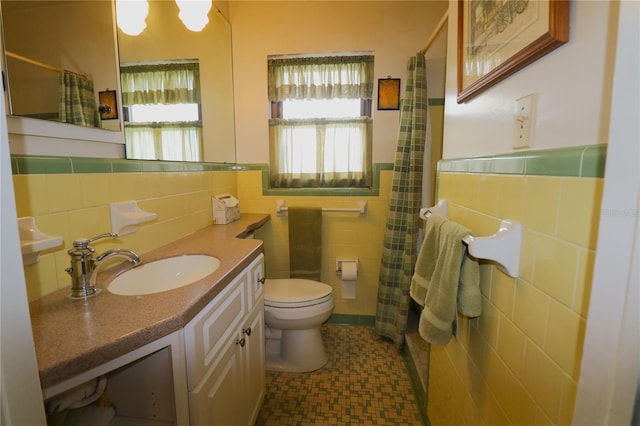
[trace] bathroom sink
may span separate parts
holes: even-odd
[[[206,255],[183,255],[145,263],[125,272],[113,279],[107,288],[109,292],[119,295],[134,296],[153,294],[179,288],[193,283],[214,272],[220,265],[219,259]]]

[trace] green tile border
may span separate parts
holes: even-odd
[[[344,314],[335,314],[334,312],[326,322],[328,324],[351,325],[357,325],[362,326],[373,327],[375,323],[375,315],[366,315]]]
[[[269,177],[268,164],[197,163],[145,160],[107,159],[103,158],[68,157],[55,157],[15,155],[11,157],[12,173],[16,175],[35,174],[88,173],[154,173],[220,171],[243,171],[258,170],[262,172],[262,189],[263,195],[299,196],[378,196],[380,185],[380,172],[386,170],[393,170],[393,164],[387,163],[373,164],[373,180],[371,188],[360,188],[274,189],[269,188]]]
[[[444,106],[445,104],[445,99],[443,98],[429,98],[428,101],[428,105],[431,106]]]
[[[607,144],[594,145],[504,154],[500,155],[463,158],[443,159],[438,162],[438,172],[481,173],[550,176],[585,177],[604,177],[607,148]]]
[[[419,376],[409,350],[405,347],[403,351],[403,358],[408,375],[411,382],[414,398],[421,418],[422,426],[430,426],[428,418],[427,408],[425,402],[427,398],[426,392],[422,389]]]
[[[13,155],[11,159],[12,171],[13,175],[36,174],[87,173],[132,173],[155,172],[190,172],[213,171],[235,171],[243,168],[235,164],[223,163],[195,163],[148,160],[135,160],[81,157],[58,157]]]

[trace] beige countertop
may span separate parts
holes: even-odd
[[[98,286],[102,290],[98,296],[82,300],[69,300],[70,286],[30,303],[30,312],[41,386],[45,389],[134,350],[182,328],[240,272],[263,251],[262,242],[258,240],[237,238],[269,221],[269,214],[243,214],[239,220],[226,225],[213,225],[165,246],[141,255],[141,259],[146,262],[182,254],[207,254],[217,257],[222,264],[215,272],[196,282],[180,288],[160,293],[142,296],[116,296],[105,289],[109,279],[99,275]]]

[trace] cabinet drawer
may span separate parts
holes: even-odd
[[[248,284],[249,288],[248,293],[249,293],[248,297],[249,305],[247,311],[251,311],[256,304],[258,303],[262,305],[263,303],[261,298],[263,294],[264,272],[264,255],[260,254],[247,268],[248,272]]]
[[[191,391],[196,386],[217,354],[230,339],[234,339],[246,312],[247,300],[247,273],[241,273],[195,317],[188,323],[184,330],[185,334],[185,345],[188,386]]]

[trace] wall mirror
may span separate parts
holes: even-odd
[[[12,153],[31,155],[73,155],[119,157],[125,156],[123,146],[124,138],[118,55],[122,63],[150,62],[195,59],[199,62],[201,88],[202,154],[200,161],[230,163],[236,162],[235,144],[231,34],[231,25],[214,5],[208,15],[209,23],[199,32],[188,30],[178,16],[179,11],[175,1],[150,0],[145,30],[137,36],[131,36],[115,30],[115,1],[73,0],[0,0],[4,50],[33,59],[36,65],[5,54],[4,67],[8,89],[5,93],[9,113],[8,124]],[[99,127],[66,124],[52,118],[54,113],[52,99],[57,93],[60,73],[38,66],[43,64],[92,77],[96,102],[115,102],[119,117],[107,117],[95,121]],[[44,89],[40,85],[51,79],[56,80],[55,88]],[[17,78],[30,75],[27,85]],[[30,68],[27,74],[14,67]],[[82,141],[110,143],[91,144]]]
[[[209,22],[201,31],[197,32],[187,29],[179,17],[179,10],[175,1],[150,0],[145,29],[137,36],[127,35],[118,28],[118,43],[120,63],[129,67],[139,64],[143,65],[181,61],[197,61],[199,69],[200,103],[200,112],[202,127],[202,157],[199,161],[232,163],[236,162],[235,143],[231,35],[231,25],[214,6],[208,14]],[[127,157],[132,159],[134,150],[128,148]]]
[[[73,1],[33,1],[1,0],[3,38],[4,44],[8,110],[11,116],[69,124],[100,130],[121,132],[121,121],[115,104],[107,104],[101,92],[114,95],[118,88],[117,60],[115,53],[115,36],[113,30],[113,8],[111,2]]]

